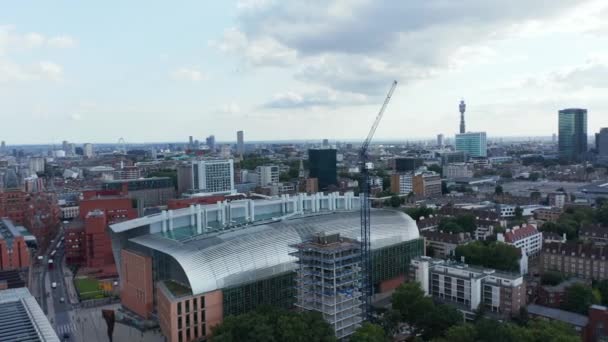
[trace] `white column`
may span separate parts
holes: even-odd
[[[201,211],[201,205],[199,204],[197,204],[195,209],[196,211],[196,226],[197,232],[198,234],[202,234],[202,221],[201,223],[202,218]]]
[[[167,231],[166,224],[167,217],[167,213],[164,209],[161,213],[162,220],[161,221],[162,228],[161,228],[163,233]]]
[[[206,232],[208,227],[208,210],[206,207],[202,209],[202,228],[204,232]]]
[[[192,228],[195,224],[195,205],[193,204],[189,206],[190,212],[190,225]]]
[[[168,213],[169,230],[172,231],[173,229],[173,210],[169,210]]]

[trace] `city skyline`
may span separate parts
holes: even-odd
[[[219,141],[232,141],[237,130],[247,131],[247,141],[317,139],[362,140],[393,78],[401,82],[377,134],[377,140],[412,140],[444,134],[448,138],[459,131],[458,99],[464,97],[467,103],[466,122],[469,131],[487,131],[489,136],[549,136],[557,131],[557,110],[578,106],[589,110],[589,134],[607,125],[602,119],[608,108],[601,96],[606,85],[608,46],[603,35],[608,29],[601,19],[608,7],[603,1],[558,1],[548,7],[544,1],[535,0],[524,5],[495,3],[490,9],[478,0],[456,5],[443,3],[405,4],[359,1],[353,3],[343,1],[302,5],[296,2],[252,1],[232,1],[209,4],[192,3],[183,7],[136,3],[96,6],[64,2],[37,5],[33,12],[27,2],[7,5],[0,17],[0,100],[4,103],[1,118],[13,126],[1,138],[11,144],[59,143],[64,140],[83,142],[115,142],[121,137],[130,142],[181,141],[190,134],[201,138],[213,133]],[[167,15],[181,19],[163,26]],[[305,9],[310,15],[303,18],[297,14]],[[567,55],[563,53],[563,46],[572,46]],[[416,52],[405,47],[416,44]]]

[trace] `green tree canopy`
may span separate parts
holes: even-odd
[[[401,198],[397,195],[392,195],[390,199],[390,205],[394,208],[398,208],[401,204]]]
[[[495,194],[498,195],[502,195],[503,193],[503,187],[500,185],[496,185],[495,190]]]
[[[350,342],[385,342],[389,341],[388,337],[383,329],[380,325],[365,322],[361,327],[356,330],[354,334],[349,338]]]
[[[220,342],[270,341],[272,342],[289,341],[304,342],[317,341],[330,342],[337,341],[330,326],[322,317],[319,313],[313,312],[304,312],[298,313],[270,307],[264,307],[255,311],[236,316],[227,316],[222,323],[213,328],[213,336],[210,341]]]
[[[466,263],[505,271],[515,272],[519,272],[519,260],[521,256],[519,249],[513,246],[498,242],[485,243],[480,241],[475,241],[464,245],[458,246],[455,251],[456,260],[460,260],[464,256]]]
[[[461,215],[454,217],[448,217],[442,218],[438,226],[438,229],[445,232],[454,233],[460,233],[465,232],[472,233],[477,229],[475,217],[472,215],[465,214],[467,215]]]
[[[409,215],[413,219],[417,221],[422,217],[428,218],[430,215],[434,214],[434,210],[425,206],[420,206],[422,207],[413,208],[409,208],[405,210],[405,213]]]
[[[562,309],[569,311],[578,313],[586,315],[590,306],[594,304],[599,304],[601,301],[601,296],[598,290],[594,291],[591,287],[581,284],[575,284],[566,289],[566,294],[564,302],[562,305]]]

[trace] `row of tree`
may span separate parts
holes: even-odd
[[[520,250],[514,246],[499,242],[493,241],[489,242],[485,241],[474,241],[465,245],[458,246],[455,251],[456,260],[462,260],[463,256],[466,263],[504,271],[515,272],[519,272],[519,261],[521,257]]]

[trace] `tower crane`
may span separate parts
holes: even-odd
[[[362,290],[364,298],[364,311],[367,318],[370,318],[371,312],[371,298],[373,293],[372,272],[371,242],[370,237],[370,174],[371,164],[369,160],[368,150],[372,139],[385,111],[386,108],[390,101],[394,91],[397,85],[397,81],[393,81],[392,85],[378,114],[370,130],[359,151],[359,158],[363,184],[359,195],[361,202],[360,210],[361,222],[361,262],[363,274]]]

